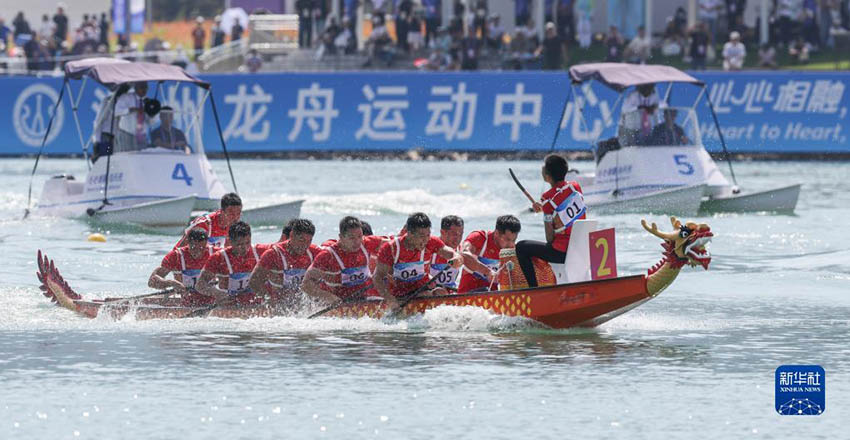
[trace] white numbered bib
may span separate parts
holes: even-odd
[[[229,275],[228,284],[228,294],[234,295],[250,291],[249,283],[250,281],[251,272],[241,272],[239,273],[233,273]]]
[[[425,269],[426,265],[425,261],[416,261],[418,262],[397,263],[393,265],[393,278],[398,281],[403,282],[411,282],[420,280],[424,277],[426,273]]]
[[[437,285],[443,287],[453,289],[458,289],[457,280],[459,272],[459,269],[451,267],[448,263],[432,263],[430,267],[430,275],[434,278]]]
[[[554,209],[556,216],[560,219],[562,226],[556,229],[555,232],[561,232],[571,227],[574,222],[586,213],[586,205],[582,194],[577,191],[573,190],[573,192],[560,204]]]
[[[197,281],[200,275],[201,271],[200,269],[187,269],[181,271],[182,279],[182,284],[189,290],[194,290],[196,287]]]

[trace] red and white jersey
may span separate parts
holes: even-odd
[[[547,221],[552,221],[555,234],[552,244],[553,248],[566,253],[569,242],[573,223],[577,220],[586,219],[586,207],[580,185],[573,181],[562,181],[544,193],[541,198],[542,209]]]
[[[430,237],[424,248],[418,251],[409,249],[403,245],[407,235],[403,235],[383,244],[378,253],[378,262],[391,267],[390,292],[396,296],[402,296],[426,284],[430,279],[429,269],[431,258],[444,247],[444,243],[437,237]]]
[[[239,258],[233,254],[233,248],[229,246],[227,248],[217,251],[209,258],[204,269],[215,274],[220,278],[227,278],[227,290],[229,294],[234,295],[250,292],[249,282],[252,271],[260,259],[255,246],[252,246],[249,252]]]
[[[458,287],[458,278],[462,268],[455,268],[448,264],[448,260],[435,253],[432,257],[430,262],[429,271],[431,278],[436,278],[435,285],[451,291],[457,291]],[[460,254],[460,248],[454,250]]]
[[[288,240],[284,242],[275,244],[261,255],[259,266],[269,270],[272,274],[268,281],[269,284],[277,288],[285,288],[296,289],[300,287],[307,270],[311,265],[322,249],[312,243],[305,253],[298,255],[293,255],[287,249]]]
[[[222,215],[221,209],[214,212],[205,214],[195,219],[186,229],[183,237],[176,247],[184,244],[185,238],[192,229],[201,229],[208,233],[208,241],[211,246],[218,248],[224,248],[228,233],[229,228],[225,228],[222,224],[221,214]]]
[[[495,231],[474,231],[468,235],[464,241],[469,243],[478,250],[477,258],[480,263],[486,266],[493,271],[499,270],[499,254],[501,250],[494,236]],[[491,284],[487,279],[486,275],[478,273],[464,267],[464,272],[458,288],[458,293],[463,293],[484,288],[489,289]]]
[[[182,283],[188,290],[194,290],[202,269],[204,268],[208,260],[214,251],[211,246],[207,246],[198,258],[193,258],[188,246],[184,246],[170,251],[163,259],[160,266],[176,274],[179,273],[182,277]]]
[[[311,266],[323,272],[323,285],[326,290],[344,299],[359,293],[365,293],[372,285],[371,271],[369,269],[370,256],[364,244],[352,252],[345,252],[337,243],[320,252]]]

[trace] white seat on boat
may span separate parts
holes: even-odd
[[[559,264],[551,263],[552,269],[555,275],[557,284],[574,283],[576,282],[587,281],[591,279],[590,268],[589,233],[597,230],[598,220],[578,220],[573,223],[569,245],[564,264]]]

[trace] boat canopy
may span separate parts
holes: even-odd
[[[673,67],[662,65],[642,65],[623,63],[591,63],[572,66],[568,71],[573,82],[581,83],[592,80],[596,80],[610,88],[620,92],[630,87],[665,82],[688,83],[700,86],[704,86],[703,82]]]
[[[109,88],[113,89],[122,84],[144,81],[169,81],[193,83],[205,89],[209,89],[210,84],[186,73],[182,68],[176,66],[145,62],[131,62],[122,59],[106,58],[92,58],[68,62],[65,66],[65,73],[66,79],[81,79],[86,76]]]

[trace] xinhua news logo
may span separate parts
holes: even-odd
[[[821,415],[825,410],[825,370],[819,365],[782,365],[775,370],[775,409],[781,415]]]

